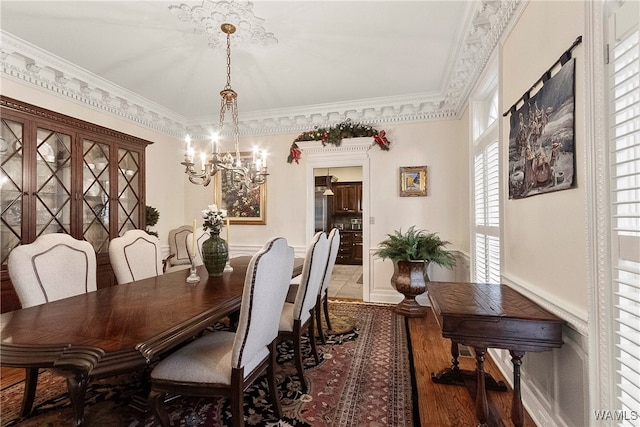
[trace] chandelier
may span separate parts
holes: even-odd
[[[242,193],[257,189],[266,182],[267,173],[266,158],[266,152],[254,148],[251,162],[242,163],[239,147],[239,139],[237,94],[231,87],[231,60],[230,37],[236,30],[235,26],[228,23],[221,24],[221,30],[226,34],[227,42],[227,81],[221,93],[221,104],[219,124],[219,131],[222,130],[226,112],[231,112],[235,153],[235,157],[229,152],[222,157],[220,153],[220,143],[216,137],[212,137],[211,154],[208,160],[205,153],[201,153],[201,170],[197,171],[195,165],[195,151],[191,146],[190,136],[186,135],[186,150],[184,160],[181,164],[185,166],[185,172],[188,176],[190,182],[199,185],[207,186],[210,182],[212,177],[219,171],[225,175],[226,181],[235,191]]]

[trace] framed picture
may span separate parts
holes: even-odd
[[[258,189],[245,192],[241,194],[231,186],[231,174],[227,171],[221,170],[215,175],[214,198],[214,203],[221,209],[226,209],[230,224],[261,225],[266,225],[266,184],[261,185]],[[242,152],[241,157],[243,163],[251,162],[252,158],[252,152]]]
[[[423,196],[427,196],[427,166],[417,166],[415,167],[400,167],[400,197]]]

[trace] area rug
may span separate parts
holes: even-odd
[[[276,419],[271,408],[266,377],[259,378],[245,393],[245,424],[259,426],[336,426],[345,427],[386,425],[391,426],[415,426],[419,419],[413,398],[412,383],[413,373],[404,318],[393,313],[390,307],[386,306],[331,301],[329,305],[333,330],[326,334],[327,344],[318,346],[321,361],[316,365],[310,351],[305,354],[305,376],[309,386],[308,394],[302,394],[293,361],[293,350],[290,342],[284,341],[278,345],[278,366],[276,370],[283,410],[283,419]],[[85,423],[91,426],[112,426],[147,427],[160,425],[152,416],[140,414],[132,408],[131,402],[144,397],[142,382],[136,375],[127,375],[92,382],[88,388],[85,409]],[[40,374],[34,412],[23,420],[19,416],[23,387],[22,382],[1,391],[1,421],[3,426],[69,426],[74,422],[64,380],[45,372]],[[166,405],[174,426],[231,426],[230,406],[227,399],[177,397]],[[305,340],[302,348],[310,348]],[[225,329],[226,325],[218,325],[218,329]]]

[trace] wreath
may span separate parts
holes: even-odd
[[[379,131],[368,125],[363,125],[359,123],[353,123],[349,118],[347,120],[337,125],[326,128],[321,128],[315,127],[313,131],[304,132],[295,139],[291,146],[287,162],[291,164],[294,160],[298,164],[302,153],[296,142],[303,141],[321,141],[323,146],[327,144],[332,144],[338,147],[341,143],[342,139],[348,138],[365,137],[373,137],[376,144],[383,150],[389,151],[390,141],[386,138],[386,134],[385,130]]]

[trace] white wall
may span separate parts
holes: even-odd
[[[579,426],[588,425],[588,386],[587,335],[588,284],[587,193],[585,171],[585,63],[584,46],[580,45],[572,51],[576,62],[575,136],[577,188],[509,201],[507,180],[503,178],[503,281],[526,295],[568,322],[563,334],[564,345],[560,349],[544,353],[526,355],[523,361],[523,392],[525,405],[539,425],[558,425]],[[500,90],[502,107],[504,112],[520,98],[585,30],[585,3],[576,1],[531,1],[527,5],[514,28],[506,38],[501,50]],[[508,165],[509,116],[502,120],[501,146],[504,164]],[[509,375],[512,369],[510,359],[507,352],[492,352],[503,370]]]

